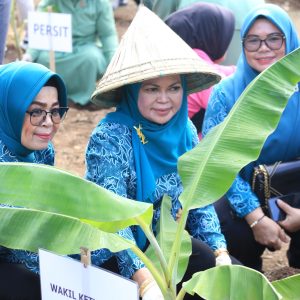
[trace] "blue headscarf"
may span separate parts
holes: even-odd
[[[261,164],[271,164],[277,161],[285,161],[293,159],[300,155],[299,145],[293,147],[290,140],[292,135],[291,127],[294,127],[299,136],[300,128],[300,123],[296,121],[300,113],[299,109],[300,95],[297,90],[291,97],[282,115],[277,128],[268,138],[265,143],[258,159],[255,163],[250,164],[244,171],[243,176],[248,180],[251,175],[251,166]],[[290,18],[286,12],[278,6],[273,4],[264,4],[252,10],[245,19],[241,31],[241,38],[244,38],[257,18],[264,17],[275,25],[285,36],[286,50],[286,54],[289,53],[299,47],[299,41],[297,32]],[[244,50],[239,59],[236,72],[231,76],[223,80],[221,84],[227,101],[228,108],[231,108],[248,85],[259,73],[248,64]]]
[[[26,111],[42,88],[51,77],[55,80],[58,91],[59,99],[59,104],[63,107],[67,106],[67,102],[66,89],[63,81],[61,77],[51,71],[47,68],[39,64],[19,61],[0,66],[0,138],[12,153],[16,155],[20,161],[29,162],[33,162],[33,150],[25,147],[21,144],[21,134]]]
[[[102,122],[117,122],[126,125],[131,129],[132,135],[132,143],[135,162],[135,166],[137,177],[137,192],[136,196],[137,200],[147,202],[154,202],[153,193],[155,190],[155,181],[163,175],[177,171],[177,161],[180,156],[192,148],[192,137],[188,122],[186,83],[184,77],[181,76],[183,91],[183,97],[180,109],[173,117],[170,121],[162,125],[154,123],[144,118],[139,111],[137,102],[141,83],[130,84],[123,87],[123,97],[115,112],[108,114]],[[135,128],[142,128],[141,131],[144,136],[147,143],[143,144]]]
[[[290,18],[286,12],[278,6],[273,4],[265,4],[257,7],[250,12],[246,17],[244,21],[243,25],[241,29],[241,40],[245,37],[252,26],[256,19],[260,17],[264,17],[272,23],[285,35],[286,49],[286,54],[289,53],[299,47],[299,41],[297,31],[294,26]],[[224,87],[225,93],[229,95],[232,99],[234,104],[238,98],[248,85],[259,73],[251,67],[248,63],[243,48],[243,50],[238,62],[236,71],[233,75],[228,78],[224,79]]]

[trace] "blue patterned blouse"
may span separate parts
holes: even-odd
[[[132,138],[130,129],[126,126],[118,123],[113,123],[103,122],[96,127],[93,132],[88,145],[86,153],[86,163],[87,167],[86,178],[94,182],[103,187],[129,199],[136,199],[136,173],[134,165],[134,159],[131,141]],[[195,209],[190,212],[187,223],[190,234],[195,238],[199,239],[207,243],[213,251],[219,248],[226,248],[226,243],[223,235],[221,234],[219,221],[212,204],[203,208]],[[155,234],[156,229],[156,225],[160,216],[160,202],[164,194],[170,195],[172,201],[171,215],[176,219],[176,214],[181,207],[179,200],[179,196],[182,191],[182,184],[178,173],[171,173],[160,177],[156,182],[154,206],[155,210],[152,225]],[[131,250],[126,250],[116,254],[122,275],[128,277],[132,275],[135,271],[144,266]],[[135,242],[136,226],[132,226],[121,231],[121,235]],[[193,147],[198,143],[197,131],[189,120],[193,133]]]

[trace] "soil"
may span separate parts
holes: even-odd
[[[71,107],[66,118],[61,126],[59,131],[55,137],[54,142],[56,153],[56,166],[79,176],[83,176],[85,169],[85,157],[84,159],[85,149],[91,132],[96,125],[106,114],[108,110],[89,111],[83,109],[79,110]],[[282,250],[274,252],[266,250],[263,256],[263,267],[265,274],[271,281],[286,277],[300,272],[299,269],[289,268],[286,257],[286,251],[288,247],[287,244]],[[115,19],[118,32],[120,38],[125,32],[136,12],[137,6],[133,0],[129,0],[126,6],[120,7],[115,10]],[[300,34],[300,0],[294,0],[286,1],[284,0],[269,0],[268,2],[279,4],[288,12],[295,23]],[[17,53],[14,45],[12,32],[10,30],[8,38],[8,42],[5,63],[16,60],[17,58]]]

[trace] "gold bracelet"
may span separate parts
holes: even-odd
[[[250,224],[250,228],[252,228],[258,224],[265,216],[264,214],[263,216],[262,216],[258,219],[257,220]]]
[[[139,290],[140,297],[143,297],[145,293],[154,283],[154,279],[150,278],[152,279],[148,279],[144,280],[142,284],[140,285]]]
[[[217,258],[220,254],[225,253],[229,254],[228,250],[225,248],[221,248],[214,251],[215,258],[216,256]]]

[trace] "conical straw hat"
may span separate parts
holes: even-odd
[[[200,90],[205,89],[218,82],[221,78],[205,61],[201,60],[193,50],[156,15],[142,4],[137,13],[121,41],[104,75],[99,82],[95,91],[92,96],[92,102],[103,108],[116,106],[120,100],[120,88],[124,85],[162,76],[173,74],[186,74],[188,93],[192,93]]]

